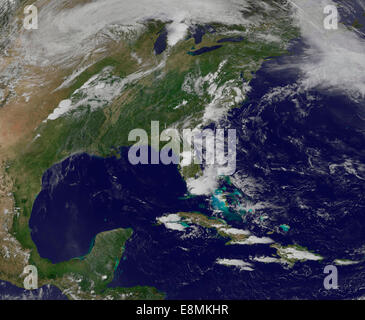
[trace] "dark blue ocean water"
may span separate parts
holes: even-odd
[[[32,237],[37,245],[40,255],[48,258],[54,263],[85,255],[88,251],[91,242],[95,235],[103,231],[110,230],[120,227],[131,227],[136,230],[146,224],[155,223],[156,217],[171,211],[197,209],[200,200],[197,198],[186,201],[179,199],[186,195],[186,186],[175,166],[155,165],[140,165],[134,166],[129,163],[127,155],[128,151],[125,147],[121,152],[120,158],[115,157],[106,159],[80,154],[73,156],[49,169],[44,175],[42,182],[42,190],[35,201],[29,225],[32,231]]]
[[[251,83],[252,89],[245,104],[230,113],[224,126],[237,129],[239,136],[236,179],[243,181],[249,180],[253,185],[242,186],[240,191],[254,203],[265,203],[265,208],[257,210],[256,215],[266,214],[269,218],[265,223],[258,223],[252,215],[246,219],[230,220],[233,226],[248,229],[258,236],[267,236],[266,232],[284,224],[291,226],[289,232],[274,233],[269,237],[282,244],[299,244],[324,256],[325,261],[298,263],[292,268],[285,268],[281,265],[256,263],[249,259],[255,256],[272,256],[276,251],[267,245],[225,245],[226,241],[213,230],[201,228],[189,228],[183,233],[171,230],[156,224],[156,217],[180,211],[199,211],[207,215],[214,215],[209,198],[201,197],[182,199],[187,193],[186,187],[175,166],[131,166],[126,158],[127,149],[122,149],[121,157],[104,159],[83,154],[75,155],[52,167],[44,174],[42,190],[35,202],[30,221],[32,237],[42,257],[58,262],[86,254],[93,238],[99,232],[120,227],[133,227],[133,237],[127,242],[125,254],[117,269],[111,286],[125,286],[148,285],[166,293],[168,299],[212,299],[351,298],[364,294],[365,202],[364,170],[361,166],[365,161],[364,121],[360,116],[362,111],[358,103],[335,91],[300,91],[296,85],[301,73],[293,67],[293,63],[304,57],[304,43],[293,42],[292,54],[267,61]],[[327,291],[323,288],[324,266],[344,258],[360,261],[357,265],[339,267],[339,290]],[[217,258],[238,259],[253,263],[254,271],[250,272],[215,264]],[[285,90],[269,99],[265,99],[267,93],[281,88]]]

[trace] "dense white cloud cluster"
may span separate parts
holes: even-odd
[[[57,61],[64,62],[68,58],[87,54],[92,49],[98,47],[104,38],[94,36],[101,33],[112,26],[123,26],[127,29],[135,29],[141,26],[140,23],[148,19],[160,19],[164,21],[171,21],[168,43],[173,45],[183,38],[189,25],[193,23],[204,23],[217,22],[227,24],[238,24],[247,23],[243,17],[240,11],[245,9],[246,0],[187,0],[183,1],[177,0],[137,0],[133,1],[117,0],[96,0],[75,6],[75,1],[62,0],[60,1],[52,1],[39,8],[39,29],[31,32],[25,32],[22,38],[27,59],[37,64],[41,63],[46,64]]]
[[[306,53],[306,58],[304,62],[299,61],[299,66],[303,73],[302,85],[307,89],[318,87],[344,91],[350,95],[353,99],[364,99],[365,95],[365,41],[358,35],[341,24],[339,24],[337,30],[326,30],[324,27],[324,19],[326,16],[323,9],[328,5],[337,5],[332,0],[292,0],[297,8],[296,13],[297,20],[300,26],[302,35],[305,41],[309,44],[309,48]]]

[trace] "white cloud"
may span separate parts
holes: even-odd
[[[261,263],[280,263],[281,261],[280,259],[272,257],[265,256],[261,256],[259,257],[254,257],[253,260]]]
[[[151,18],[160,19],[164,21],[173,21],[170,27],[171,35],[168,40],[169,44],[173,45],[183,37],[186,31],[188,24],[196,22],[203,23],[217,22],[227,24],[246,23],[240,11],[245,8],[245,0],[149,0],[122,1],[118,0],[96,0],[72,7],[72,0],[51,1],[39,9],[39,29],[34,32],[23,33],[23,47],[27,52],[27,58],[36,63],[47,64],[56,60],[61,62],[70,57],[82,56],[98,46],[106,39],[102,37],[95,37],[95,35],[110,26],[126,26],[120,31],[138,28],[140,22]]]
[[[187,33],[189,27],[186,23],[178,22],[179,21],[171,23],[168,27],[168,44],[169,46],[173,46],[181,40],[182,40]]]
[[[180,223],[181,221],[181,217],[177,214],[170,214],[157,218],[157,221],[162,224],[168,229],[178,231],[184,231],[185,229],[185,227]]]
[[[239,269],[241,271],[253,271],[253,265],[249,263],[242,260],[236,259],[227,259],[223,258],[223,259],[220,258],[216,260],[216,263],[219,264],[227,266],[235,267]]]
[[[332,0],[294,0],[292,1],[298,8],[296,14],[301,30],[302,35],[310,47],[306,52],[306,57],[305,62],[301,62],[299,66],[303,72],[304,76],[301,83],[305,89],[309,89],[317,87],[344,91],[355,99],[365,98],[365,41],[355,33],[340,24],[337,30],[325,30],[323,23],[325,17],[324,10],[325,6],[330,5],[336,5]]]
[[[300,249],[292,247],[288,247],[286,248],[278,248],[278,250],[279,254],[284,255],[286,259],[290,259],[302,261],[305,260],[311,260],[316,261],[324,259],[320,256],[312,253],[303,249]]]
[[[219,175],[218,173],[218,169],[216,166],[210,165],[212,166],[207,166],[204,170],[203,175],[195,179],[196,178],[191,178],[187,179],[187,185],[190,193],[196,195],[208,195],[213,193],[214,191],[218,186],[218,182],[217,180]]]
[[[251,236],[247,238],[248,239],[237,241],[231,241],[231,244],[244,245],[265,244],[270,244],[274,242],[271,238],[265,237],[260,238],[255,236]]]

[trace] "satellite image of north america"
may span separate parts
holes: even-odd
[[[0,0],[0,300],[361,300],[365,298],[365,0]]]

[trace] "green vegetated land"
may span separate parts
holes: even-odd
[[[73,259],[69,261],[56,264],[51,263],[45,259],[41,259],[38,264],[39,275],[43,282],[54,284],[66,293],[70,298],[87,299],[101,299],[105,298],[122,299],[161,299],[165,296],[153,288],[146,287],[122,288],[107,288],[107,284],[109,284],[113,278],[114,272],[118,265],[124,251],[125,244],[132,234],[132,229],[118,229],[98,234],[95,239],[94,244],[89,253],[83,257]]]

